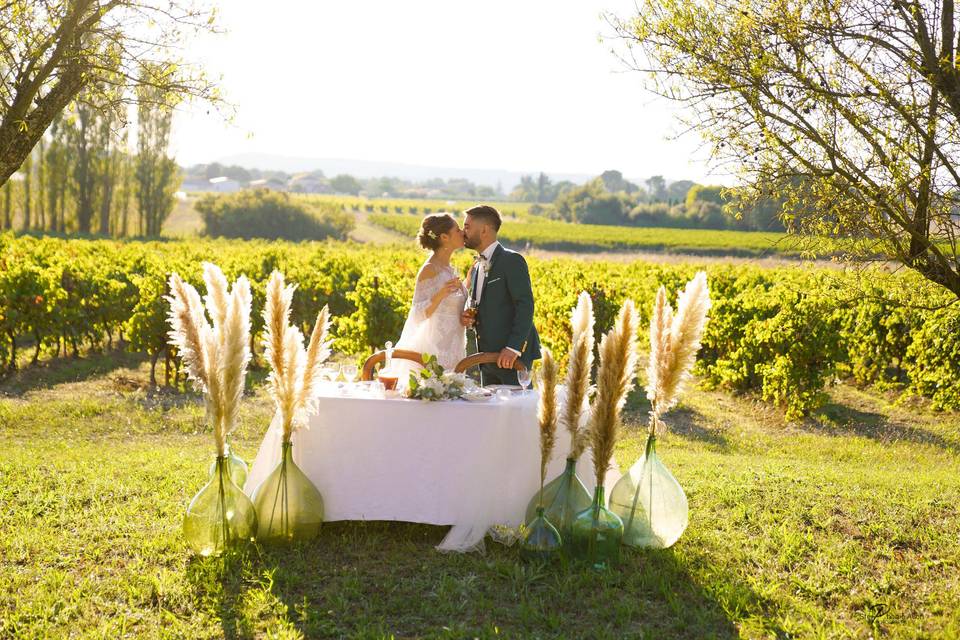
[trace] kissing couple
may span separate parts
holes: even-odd
[[[498,353],[497,363],[481,365],[481,384],[518,384],[515,365],[518,358],[528,370],[541,355],[539,337],[533,324],[534,300],[528,266],[522,255],[504,247],[496,238],[503,222],[499,211],[490,205],[477,205],[465,211],[463,227],[448,213],[430,214],[423,219],[417,238],[420,246],[431,252],[418,273],[411,307],[396,348],[434,355],[445,370],[452,371],[466,355],[466,328],[472,327],[476,330],[478,351]],[[477,251],[475,261],[464,283],[450,263],[453,254],[463,248]]]

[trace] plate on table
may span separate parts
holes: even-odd
[[[482,388],[478,388],[469,392],[464,392],[460,395],[462,399],[469,402],[486,402],[496,398],[495,393]]]
[[[500,384],[492,384],[490,385],[486,385],[483,389],[488,389],[494,392],[500,389],[504,389],[510,391],[519,391],[523,389],[520,385]]]

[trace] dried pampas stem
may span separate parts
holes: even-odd
[[[600,351],[600,366],[598,374],[597,389],[592,408],[589,434],[597,486],[603,485],[605,475],[610,466],[617,438],[622,407],[633,384],[637,360],[636,336],[638,319],[633,302],[629,299],[624,302],[614,326],[601,340]]]
[[[594,336],[594,319],[592,301],[588,293],[581,292],[571,318],[572,332],[572,346],[569,358],[566,382],[566,396],[561,420],[571,436],[571,449],[568,457],[575,460],[579,458],[586,445],[587,436],[580,428],[580,423],[590,386],[590,377],[593,364]]]
[[[328,338],[330,322],[329,309],[325,306],[318,315],[310,339],[308,350],[304,350],[304,337],[300,330],[289,323],[290,311],[295,285],[285,285],[283,273],[274,270],[268,283],[264,317],[266,329],[264,339],[266,355],[272,369],[269,378],[270,393],[281,415],[284,441],[288,442],[292,435],[297,415],[307,404],[313,396],[320,371],[320,365],[330,356],[330,342]]]
[[[542,353],[542,361],[540,373],[540,395],[538,411],[538,419],[540,431],[541,465],[540,472],[541,502],[542,504],[542,491],[546,475],[546,468],[555,445],[557,422],[556,391],[557,379],[557,366],[549,349],[543,348]]]
[[[699,350],[703,331],[711,304],[706,274],[701,270],[688,283],[678,297],[676,314],[672,314],[671,308],[667,302],[665,289],[661,287],[657,295],[650,327],[650,341],[651,349],[648,370],[647,396],[651,403],[650,433],[655,434],[663,430],[662,415],[675,405],[688,381]]]
[[[227,312],[222,325],[219,330],[219,338],[222,404],[222,417],[224,437],[228,436],[235,427],[244,388],[247,367],[250,360],[250,311],[252,299],[249,282],[245,276],[241,276],[234,284],[228,296]]]
[[[214,330],[218,330],[224,325],[228,313],[229,297],[227,280],[222,270],[215,264],[208,262],[202,262],[203,278],[206,285],[207,291],[204,301],[213,323]]]
[[[171,329],[168,334],[170,343],[176,348],[184,364],[188,376],[194,383],[198,390],[205,392],[208,386],[208,369],[205,357],[205,334],[210,330],[206,321],[200,296],[192,286],[186,283],[175,272],[170,275],[169,286],[171,293],[166,299],[170,305],[168,319]]]
[[[178,349],[189,377],[204,394],[208,421],[212,424],[218,456],[225,455],[227,437],[235,425],[243,392],[247,365],[250,359],[249,346],[251,297],[249,283],[242,275],[229,292],[223,272],[215,265],[204,262],[204,279],[207,285],[206,306],[214,322],[212,328],[206,319],[203,302],[195,289],[180,278],[178,274],[172,273],[169,280],[171,295],[166,298],[170,304],[168,320],[171,327],[169,334],[170,343]]]
[[[307,350],[301,388],[299,393],[298,404],[303,407],[312,397],[319,379],[321,366],[331,355],[329,335],[330,319],[329,308],[325,305],[316,319]]]

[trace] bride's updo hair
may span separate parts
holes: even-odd
[[[417,237],[420,246],[426,249],[434,251],[440,247],[441,243],[440,238],[441,234],[448,233],[456,224],[456,220],[448,213],[429,214],[423,219]]]

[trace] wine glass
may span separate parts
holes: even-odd
[[[356,381],[358,373],[358,369],[357,365],[353,364],[344,364],[342,367],[342,372],[345,378],[348,383],[352,383]]]
[[[532,378],[530,369],[526,368],[518,369],[517,373],[518,381],[523,390],[523,394],[526,394],[527,390],[531,383]]]
[[[327,363],[322,366],[320,376],[321,374],[321,380],[325,382],[335,382],[340,374],[340,365],[336,363]]]

